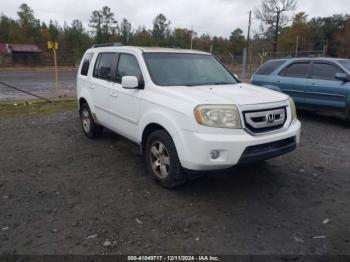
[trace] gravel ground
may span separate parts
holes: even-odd
[[[117,135],[107,131],[99,140],[89,140],[82,133],[76,112],[71,111],[38,118],[0,119],[0,254],[15,254],[220,254],[323,254],[350,254],[350,131],[350,124],[340,119],[303,112],[301,118],[303,126],[301,146],[298,150],[285,156],[268,161],[265,165],[235,168],[224,172],[207,174],[175,190],[166,190],[157,185],[146,172],[145,163],[136,146]]]
[[[0,71],[0,81],[4,82],[8,84],[47,98],[54,97],[55,95],[55,91],[54,72],[49,70],[31,71],[25,70],[27,71]],[[76,81],[76,71],[59,71],[59,78],[61,89],[61,95],[72,96],[76,93],[75,87]],[[12,100],[33,99],[33,97],[24,93],[15,90],[4,86],[0,84],[0,100]]]

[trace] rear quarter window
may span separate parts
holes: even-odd
[[[266,62],[263,66],[259,68],[257,72],[254,74],[259,75],[268,75],[272,73],[274,71],[281,65],[286,61],[284,60],[280,60],[276,61],[270,61]]]
[[[91,60],[93,56],[93,53],[87,53],[84,57],[83,59],[81,71],[81,75],[86,76],[87,76],[89,69]]]

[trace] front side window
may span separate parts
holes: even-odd
[[[96,62],[94,73],[94,75],[92,76],[106,80],[112,80],[112,69],[114,64],[116,60],[117,55],[114,53],[100,53]]]
[[[329,80],[336,80],[335,78],[335,74],[338,73],[343,73],[340,69],[333,65],[324,63],[314,63],[313,66],[311,73],[311,77],[312,79]]]
[[[121,83],[121,80],[123,76],[136,76],[140,82],[144,81],[143,80],[141,70],[139,66],[138,62],[135,56],[128,54],[121,54],[119,59],[117,71],[116,76],[116,82]]]
[[[191,86],[208,85],[231,84],[236,84],[237,81],[233,75],[219,62],[211,55],[201,54],[166,53],[145,53],[144,56],[148,69],[154,83],[161,86]]]
[[[261,67],[258,70],[255,74],[258,75],[269,75],[274,71],[287,60],[272,60],[267,62]]]
[[[81,75],[87,76],[91,60],[93,56],[93,53],[87,53],[84,58],[83,61],[83,62],[81,70]]]
[[[298,63],[294,63],[288,66],[282,70],[279,74],[281,76],[287,77],[302,78],[306,78],[308,74],[309,67],[309,63],[307,62],[300,62]]]

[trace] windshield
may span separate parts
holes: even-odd
[[[182,85],[189,86],[208,85],[231,84],[236,84],[237,81],[233,75],[219,62],[211,55],[193,54],[169,53],[145,53],[144,56],[148,69],[154,83],[161,86],[178,86]]]
[[[346,60],[339,60],[339,63],[343,65],[349,72],[350,70],[350,59]]]

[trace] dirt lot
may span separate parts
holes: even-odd
[[[269,161],[264,165],[237,168],[220,173],[208,174],[173,191],[162,189],[148,176],[143,159],[135,145],[110,132],[106,132],[102,138],[94,141],[88,139],[82,134],[76,111],[67,111],[46,116],[30,117],[0,118],[0,253],[17,254],[235,254],[350,254],[350,146],[350,124],[338,119],[306,113],[301,116],[303,126],[301,146],[297,151],[285,156]]]

